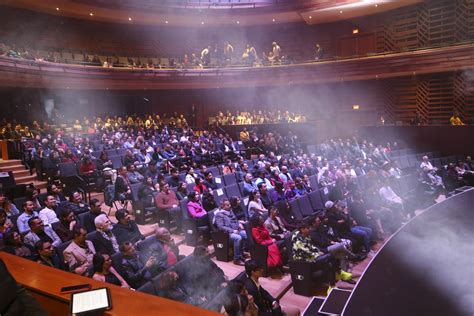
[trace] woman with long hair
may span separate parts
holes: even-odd
[[[257,214],[250,218],[250,222],[252,229],[252,235],[256,243],[262,245],[266,245],[268,248],[268,252],[267,265],[269,268],[273,268],[282,266],[282,257],[279,249],[275,239],[271,238],[270,234],[264,225],[263,218]]]
[[[112,267],[112,262],[111,258],[108,254],[104,254],[96,253],[93,258],[93,265],[94,273],[92,277],[95,280],[109,283],[114,284],[120,286],[124,288],[130,288],[130,287],[123,277],[116,271],[114,267]]]

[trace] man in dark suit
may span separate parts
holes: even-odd
[[[87,231],[88,233],[94,231],[95,231],[96,228],[94,222],[95,218],[101,214],[105,214],[106,213],[102,212],[101,207],[103,203],[98,200],[98,199],[95,198],[90,200],[89,204],[90,206],[90,210],[82,216],[82,224]],[[79,218],[81,219],[81,215]]]
[[[105,214],[101,214],[95,218],[94,222],[96,227],[96,231],[92,239],[93,244],[96,251],[97,252],[105,253],[111,256],[119,251],[119,246],[116,238],[111,229],[111,223],[109,219]]]
[[[124,166],[120,167],[120,168],[118,172],[118,176],[115,183],[115,199],[119,201],[132,200],[131,184],[127,176],[127,168]]]
[[[261,286],[258,280],[263,274],[264,268],[251,259],[245,263],[245,270],[247,275],[247,279],[245,280],[244,284],[249,294],[254,298],[254,302],[258,307],[259,313],[271,313],[272,316],[283,315],[281,308],[278,301],[269,293]]]

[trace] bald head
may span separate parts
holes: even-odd
[[[168,229],[164,227],[158,227],[156,230],[156,238],[160,240],[169,240],[170,238],[170,233]]]

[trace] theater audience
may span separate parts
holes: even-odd
[[[51,225],[55,223],[60,221],[55,211],[56,205],[56,200],[54,196],[48,195],[50,196],[47,196],[44,202],[45,202],[45,208],[42,209],[39,213],[39,217],[43,222],[44,225],[53,226]]]
[[[73,239],[73,230],[76,225],[78,221],[73,211],[66,207],[61,210],[61,217],[60,221],[52,224],[52,228],[57,234],[60,238],[62,242],[65,242]]]
[[[8,218],[9,218],[20,213],[15,204],[11,203],[7,197],[5,195],[3,191],[0,191],[0,210],[4,210]]]
[[[283,265],[282,257],[279,249],[275,239],[271,238],[269,231],[265,228],[263,218],[257,214],[250,218],[250,223],[252,231],[252,236],[257,244],[263,245],[267,246],[268,250],[267,265],[270,268],[277,268]]]
[[[120,251],[122,255],[121,265],[120,269],[123,273],[124,278],[131,287],[137,289],[143,285],[152,278],[154,274],[153,269],[154,264],[155,266],[156,261],[155,257],[151,256],[143,263],[140,259],[141,255],[137,252],[135,247],[133,243],[128,241],[124,241],[120,246]]]
[[[63,252],[63,256],[66,264],[69,270],[74,273],[85,276],[92,276],[93,272],[93,257],[96,252],[94,246],[92,242],[86,239],[87,232],[84,228],[79,226],[75,226],[73,230],[73,240],[69,245]]]
[[[185,182],[179,182],[179,183],[176,190],[176,195],[179,201],[180,201],[185,198],[186,198],[188,194],[187,190],[187,186]]]
[[[80,214],[88,212],[90,210],[88,204],[84,203],[82,194],[78,191],[73,191],[70,196],[69,199],[68,207],[72,209],[75,215],[80,215]]]
[[[113,234],[116,238],[119,245],[126,241],[128,241],[134,244],[141,240],[146,239],[141,233],[135,221],[131,220],[129,212],[125,209],[120,209],[116,211],[115,216],[118,222],[113,226],[112,231]]]
[[[243,248],[243,242],[247,239],[247,235],[243,225],[243,221],[239,221],[234,215],[231,211],[231,204],[227,199],[223,199],[219,210],[215,212],[214,218],[216,227],[221,231],[227,232],[230,238],[233,242],[234,256],[234,264],[239,265],[244,265]]]
[[[29,218],[28,224],[31,230],[24,236],[24,242],[29,245],[33,247],[35,246],[36,242],[41,240],[44,241],[49,241],[55,248],[61,244],[61,240],[51,227],[45,226],[40,218],[36,217]]]
[[[59,269],[64,270],[64,264],[56,252],[53,245],[48,241],[44,241],[40,240],[35,243],[35,248],[38,254],[38,258],[37,262],[44,265]]]
[[[4,235],[12,231],[14,227],[14,224],[8,219],[5,211],[4,210],[0,210],[0,240],[2,240]]]
[[[268,209],[264,207],[262,200],[260,198],[260,194],[258,191],[254,191],[256,192],[252,192],[249,196],[248,213],[248,214],[250,218],[257,214],[264,217],[264,218],[268,217]]]
[[[95,221],[94,223],[95,218],[101,214],[105,214],[106,213],[102,212],[101,207],[103,203],[98,200],[98,199],[94,198],[92,199],[91,199],[89,203],[90,207],[90,210],[86,213],[82,215],[82,224],[87,231],[87,232],[91,232],[96,230]]]
[[[271,207],[269,213],[269,217],[265,220],[264,225],[266,229],[267,229],[269,233],[271,238],[275,239],[277,242],[281,240],[284,240],[290,233],[285,227],[282,221],[279,216],[279,212],[277,208],[275,207]]]
[[[35,250],[34,246],[23,242],[21,234],[13,230],[12,232],[7,233],[3,236],[4,246],[3,251],[23,258],[31,260],[36,261],[37,258],[37,254]]]
[[[100,214],[94,219],[94,223],[96,228],[96,231],[91,241],[92,241],[97,252],[103,253],[111,255],[119,251],[119,247],[116,236],[112,233],[112,226],[111,222],[108,217],[104,214]]]
[[[171,190],[169,184],[163,183],[160,188],[160,193],[156,194],[155,201],[156,207],[161,211],[165,211],[169,213],[175,221],[177,226],[177,230],[180,231],[182,230],[181,223],[182,225],[181,214],[181,209],[179,206],[179,200],[178,200],[175,192]]]
[[[25,234],[30,231],[30,226],[28,225],[28,221],[33,217],[38,217],[38,212],[35,211],[35,206],[32,201],[27,201],[23,203],[23,213],[21,213],[16,222],[17,227],[20,234]]]
[[[247,221],[249,217],[248,215],[247,208],[246,208],[242,205],[241,200],[238,196],[233,196],[229,199],[231,206],[232,214],[239,220],[243,221]]]
[[[131,288],[129,284],[125,280],[116,270],[112,265],[112,261],[111,257],[107,254],[96,253],[93,257],[93,267],[94,273],[92,277],[95,280],[112,284],[125,288]]]

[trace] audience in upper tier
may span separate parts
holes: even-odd
[[[261,110],[249,112],[241,111],[237,111],[233,114],[229,111],[225,112],[219,112],[217,116],[214,118],[216,125],[254,125],[259,124],[282,123],[303,123],[307,120],[306,116],[287,111],[283,111],[279,109],[277,110]]]

